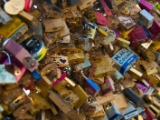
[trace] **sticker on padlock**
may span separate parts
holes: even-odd
[[[112,58],[120,67],[120,72],[121,74],[125,74],[135,63],[138,58],[139,57],[130,50],[128,50],[123,48],[115,54]]]
[[[11,61],[14,66],[15,66],[14,75],[16,78],[16,82],[20,82],[19,81],[23,75],[25,73],[26,69],[21,63],[18,62],[20,61],[18,61],[14,58],[12,56]],[[8,59],[4,61],[4,64],[7,64],[9,61],[9,59]]]
[[[16,74],[15,73],[17,72],[15,68],[17,67],[13,67],[15,66],[11,65],[11,61],[10,57],[8,53],[4,51],[0,51],[0,53],[3,53],[7,56],[8,60],[7,62],[6,60],[6,64],[1,64],[0,67],[0,72],[1,70],[0,75],[0,82],[1,84],[16,83]],[[8,66],[7,64],[8,62]]]
[[[68,57],[67,56],[59,55],[52,55],[53,58],[56,64],[60,67],[64,67],[69,66]]]
[[[14,41],[9,39],[7,39],[4,44],[4,49],[5,49],[10,53],[20,62],[30,71],[32,72],[37,68],[39,64],[31,55],[31,54],[28,53],[27,50],[26,50],[21,46]]]
[[[16,15],[21,11],[24,9],[25,5],[25,0],[9,0],[11,1],[7,1],[4,6],[4,10],[9,14],[12,15]]]

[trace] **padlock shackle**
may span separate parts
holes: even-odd
[[[10,56],[6,51],[0,51],[0,53],[3,53],[7,56],[8,60],[8,64],[11,65],[11,61]]]

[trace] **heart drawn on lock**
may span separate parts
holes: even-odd
[[[25,5],[25,0],[11,0],[7,2],[6,2],[4,6],[4,10],[9,14],[12,15],[16,15],[21,11],[24,9]]]
[[[60,59],[60,60],[63,64],[67,62],[66,61],[65,59]]]

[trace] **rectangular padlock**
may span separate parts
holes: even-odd
[[[112,58],[117,64],[118,65],[121,67],[117,69],[121,71],[119,72],[122,74],[124,74],[134,65],[138,58],[138,56],[130,50],[128,50],[124,48],[123,48],[117,52]]]
[[[97,67],[94,73],[93,77],[95,78],[102,77],[104,75],[111,75],[115,73],[115,70],[112,65],[112,61],[109,61],[109,57],[110,56],[107,55],[103,56],[102,61],[98,63],[95,63],[96,67]],[[107,64],[108,67],[107,68],[105,67]]]
[[[13,20],[7,24],[1,26],[0,29],[0,36],[1,34],[4,38],[8,38],[12,35],[19,29],[23,26],[27,26],[21,19],[16,16],[11,17],[13,18]],[[8,31],[7,28],[10,28]]]
[[[80,0],[80,2],[78,4],[78,8],[81,10],[83,10],[89,7],[92,7],[93,5],[92,1],[90,0],[84,0],[86,1]]]
[[[160,28],[160,26],[158,22],[154,20],[153,23],[153,24],[148,30],[150,36],[153,41],[157,40],[157,38],[160,34],[160,30],[159,32]]]
[[[104,81],[104,82],[101,86],[101,91],[102,95],[107,94],[115,90],[112,79],[110,79],[112,78],[108,76]]]
[[[47,18],[49,19],[42,19],[42,22],[44,26],[45,30],[45,32],[54,32],[62,30],[65,28],[65,22],[62,18],[56,19],[51,19]]]
[[[142,98],[141,98],[130,88],[126,88],[122,91],[124,91],[124,94],[125,96],[136,104],[136,106],[141,107],[145,106],[144,105],[144,102]]]
[[[156,85],[159,83],[160,79],[160,75],[158,74],[153,74],[151,75],[147,75],[145,76],[150,83]]]
[[[148,11],[149,12],[151,12],[153,8],[154,8],[152,4],[147,1],[143,0],[140,0],[139,4],[142,10],[143,9],[144,9]]]
[[[37,68],[39,64],[31,55],[28,51],[14,41],[13,40],[9,40],[4,46],[5,49],[10,53],[20,62],[31,72],[33,72],[36,68],[37,70]]]
[[[114,120],[115,119],[120,120],[122,117],[122,115],[119,110],[118,107],[113,104],[111,104],[111,107],[107,110],[105,110],[106,113],[109,119],[110,120]]]
[[[75,108],[77,109],[83,105],[86,101],[88,97],[87,93],[86,93],[80,85],[78,85],[74,88],[73,89],[74,94],[76,94],[79,98],[79,100],[74,107]]]
[[[140,18],[141,23],[148,29],[152,27],[154,21],[154,17],[149,13],[145,10],[141,10],[139,14],[141,15],[139,16]]]
[[[46,109],[50,109],[51,107],[50,103],[49,102],[46,98],[42,97],[40,93],[32,92],[29,94],[29,98],[30,96],[31,98],[34,102],[34,104],[32,105],[36,106],[36,108],[45,110]]]
[[[131,43],[132,46],[136,46],[138,44],[147,40],[148,38],[145,33],[144,28],[141,26],[134,28],[129,34],[130,39]]]
[[[146,71],[147,75],[149,75],[153,74],[158,73],[158,64],[154,61],[148,61],[150,62],[146,61],[141,61],[141,64],[145,71]]]

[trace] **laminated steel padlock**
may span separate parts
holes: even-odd
[[[32,72],[37,68],[39,64],[31,55],[32,54],[29,54],[27,50],[26,50],[21,46],[14,41],[9,39],[5,41],[4,45],[4,49],[5,49],[10,53],[20,62],[30,71]]]
[[[46,47],[45,47],[43,42],[41,42],[43,41],[35,38],[30,38],[26,40],[24,40],[26,41],[21,44],[25,47],[23,48],[26,48],[31,55],[38,61],[42,60],[45,56],[47,51]]]

